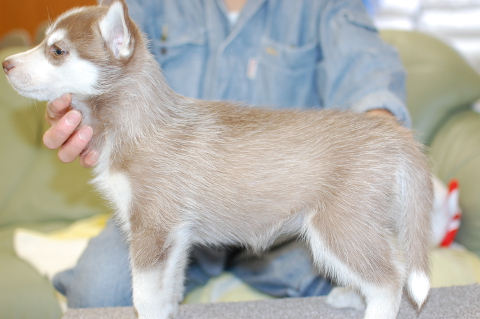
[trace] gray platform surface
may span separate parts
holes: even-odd
[[[196,304],[181,305],[177,319],[285,319],[289,318],[310,319],[358,319],[363,318],[363,312],[349,309],[334,309],[325,304],[325,297],[310,297],[308,298],[299,298],[279,299],[247,302]],[[416,318],[421,319],[480,319],[480,285],[477,285],[432,289],[427,300],[419,314],[413,307],[410,301],[404,295],[398,319]],[[128,307],[112,308],[69,309],[62,319],[136,319],[133,308]]]

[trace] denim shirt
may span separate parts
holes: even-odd
[[[150,39],[150,48],[163,70],[167,81],[174,91],[189,97],[205,99],[238,101],[250,105],[266,105],[275,107],[334,108],[363,112],[373,109],[382,108],[391,111],[403,125],[409,127],[411,123],[405,104],[405,73],[395,50],[380,39],[363,5],[361,0],[248,0],[234,25],[229,22],[227,10],[223,0],[127,0],[130,15],[140,26]]]

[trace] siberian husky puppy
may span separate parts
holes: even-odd
[[[324,111],[276,110],[242,107],[231,103],[195,100],[178,95],[168,87],[158,65],[149,51],[145,37],[129,17],[125,2],[121,0],[95,7],[76,8],[61,15],[47,30],[45,40],[33,49],[7,58],[2,64],[11,84],[21,94],[38,100],[52,100],[66,93],[72,93],[72,106],[83,114],[84,122],[92,126],[95,133],[88,147],[99,152],[99,160],[94,170],[96,186],[116,208],[116,215],[128,239],[132,271],[133,303],[141,319],[173,318],[183,295],[183,280],[190,247],[195,244],[214,245],[241,245],[260,252],[281,236],[297,234],[311,249],[313,263],[326,275],[345,288],[335,288],[327,299],[333,306],[354,306],[362,296],[366,304],[365,319],[397,318],[404,285],[414,303],[420,308],[429,293],[429,264],[430,214],[433,195],[428,161],[420,144],[414,141],[410,133],[392,120],[346,112]]]

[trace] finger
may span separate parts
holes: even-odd
[[[46,147],[50,149],[56,149],[62,146],[69,138],[73,133],[80,123],[81,119],[81,113],[73,109],[64,116],[56,123],[49,129],[47,130],[43,136],[43,141]]]
[[[52,126],[57,122],[69,111],[71,102],[71,94],[64,94],[59,98],[48,103],[46,110],[45,118],[49,125]]]
[[[85,152],[80,155],[80,163],[83,167],[88,168],[90,168],[94,166],[98,161],[98,153],[94,150],[90,150],[86,152]]]
[[[93,129],[89,126],[84,126],[74,133],[61,147],[58,152],[58,156],[61,161],[65,163],[69,163],[74,161],[82,152],[85,149],[93,134]]]
[[[372,109],[374,110],[367,111],[368,116],[369,115],[378,116],[390,117],[394,117],[394,116],[390,111],[383,109]]]

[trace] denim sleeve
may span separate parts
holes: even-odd
[[[374,109],[385,109],[393,113],[402,124],[407,127],[411,127],[411,121],[406,107],[405,72],[396,50],[381,40],[361,0],[331,0],[326,3],[320,17],[319,38],[323,58],[318,66],[317,79],[318,89],[325,108],[349,109],[359,113]]]

